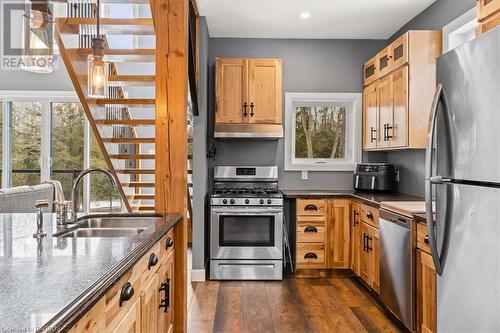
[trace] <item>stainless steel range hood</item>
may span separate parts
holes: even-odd
[[[283,129],[282,125],[278,124],[215,124],[215,130],[214,137],[224,139],[259,139],[276,140],[283,137]]]

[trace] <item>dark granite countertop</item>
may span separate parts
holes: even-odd
[[[36,214],[0,214],[0,332],[66,331],[101,298],[110,287],[125,273],[181,219],[179,214],[168,214],[153,226],[137,236],[117,238],[58,238],[52,236],[57,230],[54,214],[44,214],[44,230],[48,235],[39,242],[32,236],[36,228]]]
[[[386,201],[423,201],[424,198],[417,196],[396,192],[385,193],[375,192],[364,192],[349,190],[320,190],[298,189],[281,189],[281,191],[285,197],[289,198],[308,197],[322,197],[326,198],[345,197],[349,197],[359,199],[373,206],[379,206],[381,202]]]

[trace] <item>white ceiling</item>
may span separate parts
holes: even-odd
[[[206,16],[209,30],[211,37],[264,38],[340,39],[387,39],[406,23],[430,5],[437,0],[197,0],[200,15]],[[310,12],[309,19],[301,19],[299,15],[304,12]]]

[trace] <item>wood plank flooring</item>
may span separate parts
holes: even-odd
[[[283,333],[364,332],[402,332],[390,321],[379,307],[364,290],[348,277],[335,277],[333,278],[317,278],[311,279],[287,278],[282,281],[273,282],[247,281],[223,281],[191,282],[188,294],[188,333],[220,332],[237,333],[265,333],[270,332]]]

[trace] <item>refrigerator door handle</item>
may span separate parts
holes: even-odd
[[[428,144],[426,150],[426,177],[425,200],[428,233],[432,256],[437,275],[442,275],[444,267],[444,256],[440,256],[437,245],[436,224],[433,213],[433,195],[432,188],[433,184],[451,184],[453,180],[439,176],[433,176],[433,151],[435,131],[436,127],[437,115],[440,103],[444,106],[441,108],[447,112],[448,105],[446,99],[443,84],[438,84],[432,105],[428,130]],[[445,214],[445,218],[448,218],[448,214]],[[445,223],[444,227],[445,227],[449,224]],[[444,242],[445,246],[447,246],[447,242]],[[448,230],[444,230],[445,234]]]

